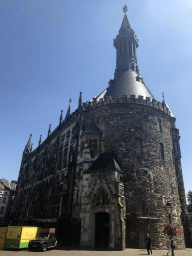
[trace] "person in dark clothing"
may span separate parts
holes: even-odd
[[[151,239],[149,235],[148,233],[145,240],[148,254],[149,256],[150,252],[150,250],[152,255],[151,244]]]

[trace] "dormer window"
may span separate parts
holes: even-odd
[[[89,147],[92,148],[97,148],[97,140],[89,139]]]

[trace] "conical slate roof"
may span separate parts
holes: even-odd
[[[94,172],[99,171],[115,170],[121,172],[121,169],[117,161],[118,161],[115,152],[111,150],[107,150],[99,155],[98,157],[92,164],[84,173],[86,174]]]
[[[98,127],[97,127],[95,123],[91,122],[92,123],[89,123],[81,135],[81,137],[86,134],[102,134],[102,133]]]
[[[144,99],[148,96],[151,100],[155,98],[153,96],[147,87],[142,81],[143,80],[137,81],[138,75],[135,71],[131,70],[127,70],[118,78],[111,81],[111,85],[107,88],[107,92],[106,92],[104,97],[107,98],[107,96],[111,96],[114,97],[115,95],[119,95],[119,97],[121,97],[126,94],[129,99],[131,95],[135,95],[136,98],[138,98],[139,94],[141,97],[142,95]]]

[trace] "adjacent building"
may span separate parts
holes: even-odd
[[[5,179],[0,179],[0,226],[5,225],[6,223],[7,215],[8,217],[11,208],[14,197],[13,193],[14,194],[16,190],[16,186],[17,182],[12,180],[10,184],[9,181]]]

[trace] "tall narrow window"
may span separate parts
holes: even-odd
[[[136,114],[135,117],[135,121],[136,125],[134,126],[138,127],[141,127],[141,114]]]
[[[161,159],[164,160],[164,147],[162,143],[160,143],[160,151]]]
[[[166,197],[167,196],[163,196],[163,203],[165,206],[167,202]]]
[[[0,214],[4,215],[5,209],[4,205],[2,208],[1,206]]]
[[[130,42],[129,44],[129,54],[131,57],[132,53],[132,46]]]
[[[126,54],[127,53],[127,49],[126,42],[124,42],[124,53]]]
[[[146,216],[146,205],[144,201],[141,202],[141,209],[143,218],[144,217]]]
[[[162,127],[161,120],[162,119],[158,118],[158,128],[161,133],[162,131]]]
[[[139,157],[140,156],[142,155],[142,143],[141,139],[136,138],[136,153]]]
[[[120,55],[122,55],[122,45],[120,45]]]

